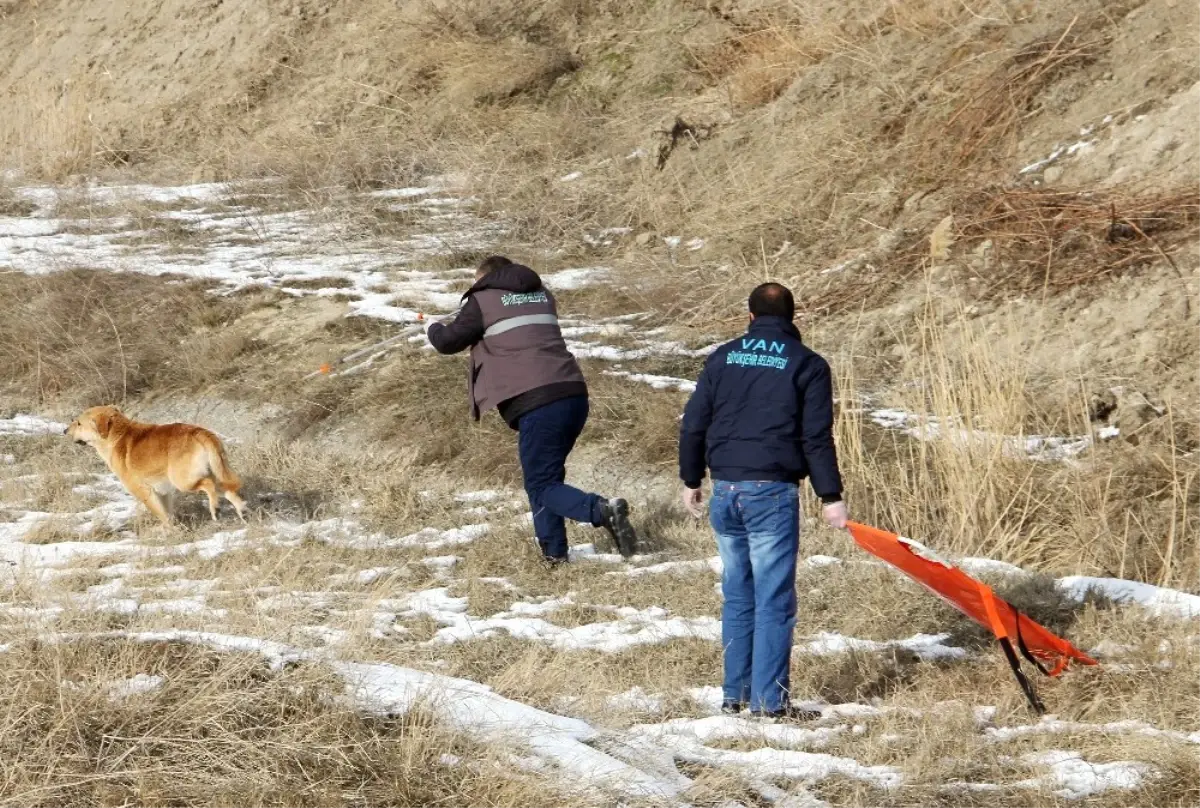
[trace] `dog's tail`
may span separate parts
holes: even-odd
[[[230,491],[237,493],[241,487],[241,481],[237,474],[229,467],[222,444],[216,436],[206,431],[201,433],[203,444],[205,448],[210,469],[223,491]]]

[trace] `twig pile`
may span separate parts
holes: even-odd
[[[1164,259],[1177,269],[1171,253],[1182,240],[1195,237],[1200,229],[1200,191],[1192,189],[1134,196],[1117,192],[1088,192],[1017,189],[984,190],[965,200],[966,213],[958,213],[959,239],[971,244],[991,240],[996,253],[994,265],[1004,272],[984,278],[989,291],[1045,289],[1055,291],[1132,271],[1150,262]]]

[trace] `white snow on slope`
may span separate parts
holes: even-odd
[[[1062,799],[1079,800],[1115,790],[1132,790],[1138,788],[1153,767],[1138,761],[1121,761],[1098,763],[1085,760],[1079,752],[1065,750],[1049,750],[1040,752],[1028,753],[1015,760],[1008,760],[1030,767],[1047,769],[1043,775],[1003,785],[985,782],[959,782],[946,784],[942,790],[949,792],[966,791],[970,792],[995,793],[1007,789],[1049,790]]]
[[[166,682],[165,677],[140,673],[130,678],[113,683],[109,689],[110,698],[118,700],[153,692],[161,688]]]
[[[458,274],[421,269],[418,264],[457,251],[485,249],[504,233],[503,226],[470,213],[474,201],[454,196],[433,197],[428,194],[443,187],[437,182],[427,187],[399,189],[362,195],[367,198],[408,200],[389,203],[392,210],[419,210],[425,232],[378,239],[320,211],[268,211],[226,202],[237,198],[238,188],[220,185],[157,188],[150,186],[91,187],[71,194],[72,211],[94,206],[127,203],[188,204],[192,207],[146,213],[150,229],[137,231],[129,217],[70,218],[62,212],[59,196],[43,189],[17,189],[17,194],[41,206],[33,217],[0,217],[0,265],[35,275],[75,267],[156,275],[176,275],[219,282],[231,291],[251,286],[270,286],[294,295],[350,296],[361,313],[402,322],[415,321],[417,310],[452,311],[458,304],[458,294],[450,289]]]
[[[678,739],[707,743],[734,740],[753,741],[792,749],[815,748],[826,746],[844,731],[844,727],[824,727],[812,728],[764,722],[748,718],[721,715],[695,719],[674,719],[660,724],[645,724],[634,726],[631,732],[645,735],[667,745]]]
[[[93,186],[61,196],[52,189],[18,188],[17,193],[40,207],[32,217],[0,217],[0,265],[33,275],[76,267],[117,272],[180,276],[217,282],[228,292],[251,287],[271,287],[293,296],[333,297],[346,302],[349,315],[370,317],[404,325],[416,324],[424,312],[439,317],[460,307],[461,281],[472,273],[470,268],[430,269],[429,264],[456,253],[487,251],[507,232],[503,223],[477,214],[477,200],[461,196],[458,185],[447,178],[431,178],[425,185],[347,195],[344,202],[365,201],[375,209],[412,213],[415,222],[412,234],[373,235],[372,228],[357,228],[352,217],[332,216],[324,210],[263,210],[255,205],[284,201],[268,183],[241,187],[220,184],[157,188],[150,186]],[[694,348],[661,337],[661,329],[635,330],[630,323],[643,317],[637,314],[600,321],[562,321],[570,349],[579,357],[619,362],[653,356],[698,357],[707,355],[713,347]],[[542,277],[551,289],[571,290],[612,281],[609,267],[578,267],[547,273]],[[622,346],[577,339],[585,333],[611,334],[621,330],[630,332],[635,344]],[[139,216],[89,215],[88,209],[131,203]],[[686,389],[688,383],[646,378],[637,381]],[[600,233],[608,239],[629,232],[627,228],[608,228]],[[145,209],[145,204],[181,206],[176,209]],[[426,348],[423,334],[413,332],[411,340]],[[693,239],[687,248],[700,249],[704,242]],[[376,355],[354,371],[366,370]]]
[[[1050,750],[1022,755],[1022,762],[1028,765],[1045,766],[1050,770],[1045,776],[1021,782],[1018,786],[1034,788],[1051,787],[1056,795],[1068,799],[1081,799],[1112,790],[1131,790],[1137,788],[1151,768],[1147,763],[1132,761],[1118,761],[1107,763],[1098,763],[1084,760],[1081,754],[1074,751]]]
[[[1075,721],[1063,721],[1052,715],[1046,715],[1036,724],[984,728],[984,733],[988,740],[1000,742],[1036,735],[1100,733],[1108,735],[1131,735],[1161,738],[1173,741],[1191,744],[1200,744],[1200,731],[1189,734],[1156,728],[1143,721],[1133,720],[1114,721],[1103,724],[1093,724]]]
[[[575,290],[604,283],[611,278],[611,269],[604,267],[583,267],[562,270],[541,275],[544,285],[554,291]]]
[[[960,659],[967,656],[966,650],[958,647],[945,645],[945,641],[949,638],[948,634],[929,635],[925,634],[918,634],[903,640],[883,642],[847,637],[839,633],[819,632],[807,641],[801,640],[796,643],[797,651],[818,655],[827,655],[855,651],[881,651],[894,648],[909,650],[923,659]]]
[[[1189,618],[1200,617],[1200,596],[1138,582],[1121,579],[1080,576],[1068,576],[1058,580],[1059,586],[1076,599],[1082,600],[1089,590],[1094,590],[1118,602],[1139,604],[1155,615]]]
[[[625,778],[626,765],[641,771],[632,791],[666,795],[683,786],[669,764],[672,758],[716,767],[746,780],[762,795],[771,790],[776,777],[800,783],[834,775],[860,779],[885,789],[903,785],[900,771],[884,766],[867,766],[850,758],[824,754],[818,750],[847,733],[865,731],[854,723],[903,709],[886,705],[820,705],[822,718],[804,726],[764,723],[722,715],[641,725],[623,735],[572,723],[583,735],[559,725],[538,727],[530,747],[535,760],[562,767],[569,778],[594,786]],[[364,592],[356,605],[332,606],[334,599],[350,593],[267,591],[257,605],[265,614],[278,615],[314,610],[349,616],[371,636],[396,642],[407,630],[396,622],[398,616],[430,615],[444,626],[428,648],[505,631],[559,648],[613,651],[681,636],[719,642],[719,624],[714,617],[682,620],[661,609],[633,609],[584,603],[612,618],[568,629],[551,623],[553,612],[577,603],[575,595],[515,601],[506,611],[484,619],[467,616],[467,599],[451,597],[444,585],[379,601]],[[217,582],[180,580],[159,585],[158,599],[123,582],[137,567],[122,563],[101,571],[109,580],[58,604],[32,608],[12,606],[3,612],[13,618],[51,619],[68,607],[130,615],[159,613],[222,620],[224,612],[207,607],[203,595]],[[141,547],[132,538],[91,544],[109,546],[144,559],[196,554],[210,558],[236,547],[288,547],[313,538],[337,547],[396,547],[397,539],[371,533],[352,520],[328,519],[309,523],[273,522],[270,535],[253,538],[241,529],[174,546]],[[354,661],[333,661],[357,703],[373,710],[410,703],[411,692],[431,674]],[[920,635],[891,643],[823,633],[797,639],[797,652],[822,654],[907,648],[926,658],[957,658],[965,651],[945,645],[943,635]],[[1200,739],[1131,721],[1094,725],[1047,721],[1026,727],[981,727],[987,738],[996,742],[1041,733],[1105,732],[1161,737],[1166,742],[1196,744]],[[201,632],[172,632],[198,638],[211,647],[258,652],[277,662],[318,658],[315,651],[301,651],[289,645]],[[62,563],[82,555],[69,543],[24,546],[11,541],[4,551],[29,566]],[[1068,757],[1047,764],[1049,773],[1027,781],[1071,793],[1087,791],[1079,758]],[[630,566],[615,557],[603,559],[623,566],[613,573],[638,577],[719,568],[718,558],[665,561],[642,567]],[[282,636],[310,637],[325,648],[350,648],[348,631],[333,626],[293,626]],[[490,739],[515,739],[516,715],[498,716],[495,731],[475,713],[451,719]],[[667,703],[668,695],[632,692],[613,697],[613,708],[654,712]],[[126,496],[105,478],[87,474],[76,487],[106,498]],[[330,577],[330,582],[370,583],[396,567],[373,567]],[[1111,789],[1145,763],[1107,769],[1092,785]],[[459,536],[467,527],[418,531],[416,547],[436,545],[447,536]],[[503,498],[503,492],[467,491],[451,498],[464,506]],[[719,711],[720,690],[698,687],[701,711]],[[807,566],[817,570],[834,565],[834,557],[815,556]],[[590,547],[578,546],[576,560],[603,558]],[[448,572],[455,556],[424,559]],[[438,710],[458,697],[433,698]],[[998,569],[1014,575],[1018,568],[1002,565]],[[734,750],[719,748],[731,741],[740,745]],[[749,752],[741,744],[765,746]],[[155,568],[161,576],[173,568]],[[967,784],[984,790],[989,784]]]
[[[447,311],[457,306],[459,283],[471,270],[425,271],[416,264],[454,248],[460,226],[479,227],[485,244],[494,225],[471,217],[470,201],[441,195],[445,188],[432,186],[371,193],[395,210],[421,211],[435,226],[397,244],[402,255],[388,256],[388,247],[308,212],[268,214],[245,207],[213,207],[227,196],[220,187],[102,192],[119,201],[134,193],[169,205],[187,199],[188,208],[154,214],[198,232],[197,243],[165,256],[133,241],[132,221],[118,217],[68,220],[48,210],[16,223],[0,219],[0,258],[9,245],[59,244],[64,255],[113,252],[107,270],[139,271],[153,261],[203,271],[206,261],[220,265],[226,289],[261,283],[295,295],[349,296],[352,313],[403,322],[414,322],[418,312]],[[328,583],[360,586],[381,582],[374,592],[292,592],[269,586],[249,589],[264,620],[305,612],[305,621],[334,617],[349,626],[287,625],[275,637],[309,636],[326,644],[354,648],[348,638],[361,634],[407,643],[398,616],[433,616],[446,634],[422,649],[512,631],[556,648],[614,650],[686,636],[719,642],[716,619],[674,627],[679,619],[663,609],[627,609],[584,602],[577,605],[609,612],[598,623],[570,628],[553,625],[554,612],[577,603],[572,595],[515,601],[503,612],[484,619],[466,616],[468,600],[449,596],[457,556],[434,556],[393,566],[372,566],[362,571],[339,561]],[[108,480],[98,479],[74,487],[78,493],[111,501],[77,515],[10,511],[12,520],[0,524],[0,556],[19,566],[16,571],[54,576],[93,571],[79,560],[111,553],[128,556],[130,563],[114,564],[99,573],[110,580],[47,605],[5,607],[6,616],[42,619],[77,609],[128,615],[159,614],[157,620],[222,619],[225,612],[206,606],[207,582],[179,580],[155,586],[173,592],[153,598],[120,580],[136,572],[183,575],[183,568],[139,569],[143,561],[193,555],[210,559],[236,548],[292,548],[309,539],[352,550],[437,550],[475,541],[490,529],[485,523],[429,528],[399,538],[375,533],[350,520],[332,519],[300,524],[271,520],[268,535],[232,529],[184,545],[141,545],[130,531],[107,541],[25,545],[22,539],[44,519],[62,519],[84,533],[94,524],[125,530],[132,515],[132,501]],[[775,779],[810,780],[838,773],[889,788],[900,782],[899,771],[808,751],[864,727],[833,723],[842,719],[867,721],[896,708],[885,705],[825,705],[822,719],[804,727],[764,724],[723,716],[644,725],[620,740],[574,719],[551,715],[549,728],[534,726],[548,750],[525,761],[558,764],[570,778],[587,783],[624,778],[629,759],[649,785],[644,794],[672,794],[687,783],[673,773],[671,759],[708,760],[732,776],[751,778],[750,788],[783,807],[809,798],[776,789]],[[621,319],[564,321],[564,331],[584,355],[614,361],[662,356],[699,358],[710,350],[673,342],[637,314]],[[953,424],[933,434],[926,420],[899,419],[896,428],[917,430],[915,437],[997,445],[1003,453],[1042,460],[1070,459],[1083,451],[1076,437],[1029,438],[987,435]],[[410,703],[413,678],[434,675],[357,661],[336,661],[357,704],[383,711]],[[939,634],[886,643],[828,633],[798,638],[798,653],[880,652],[902,646],[928,658],[961,656]],[[639,568],[588,546],[572,547],[572,560],[612,563],[612,574],[636,577],[720,568],[707,559],[674,559]],[[1171,742],[1198,743],[1200,738],[1133,723],[1043,725],[1007,728],[1015,739],[1034,733],[1105,732],[1155,736]],[[1087,792],[1086,762],[1070,751],[1031,762],[1049,771],[1032,781],[1074,794]],[[612,706],[653,711],[678,696],[634,691],[612,697]],[[688,391],[691,381],[618,368],[614,374],[636,384]],[[600,267],[546,275],[559,289],[609,281]],[[495,516],[486,492],[467,492],[455,498],[476,523]],[[1146,770],[1140,762],[1122,762],[1094,780],[1098,793]],[[406,592],[406,573],[431,567],[443,588]],[[1180,606],[1167,589],[1146,596],[1141,590],[1127,599],[1159,608]],[[506,730],[471,729],[516,741],[521,714],[496,719]],[[205,643],[250,651],[257,640],[205,634]],[[43,428],[4,427],[21,417],[0,422],[0,435],[41,434],[63,426],[48,420]],[[962,562],[988,572],[1023,574],[1020,569],[984,558]],[[787,747],[749,752],[710,748],[729,741]],[[699,713],[720,701],[720,689],[709,687]],[[341,241],[322,245],[314,256],[307,239],[332,237]],[[815,555],[804,564],[813,570],[837,560]],[[40,256],[36,250],[24,257],[54,263],[53,250]],[[442,710],[456,695],[433,699]],[[636,759],[611,748],[638,750]]]
[[[189,631],[162,632],[114,632],[101,635],[148,643],[181,642],[209,647],[219,651],[261,654],[275,669],[289,663],[306,661],[326,664],[344,678],[348,695],[361,710],[381,715],[400,715],[419,705],[433,709],[448,725],[481,739],[523,745],[539,757],[554,764],[587,785],[597,786],[640,797],[669,797],[677,794],[689,784],[680,774],[672,778],[657,777],[587,745],[600,733],[584,721],[556,715],[501,697],[483,684],[383,663],[350,662],[323,658],[319,655],[279,643],[254,638]]]
[[[690,638],[711,641],[720,640],[720,624],[717,619],[708,617],[688,618],[669,616],[665,609],[654,607],[642,610],[623,607],[612,610],[617,618],[568,628],[551,623],[539,617],[518,616],[513,612],[482,619],[444,611],[436,618],[448,626],[436,632],[433,643],[456,643],[491,636],[503,632],[516,638],[543,642],[562,650],[590,650],[613,653],[641,645],[658,643],[677,638]]]
[[[894,408],[882,408],[866,411],[870,420],[881,427],[898,431],[917,440],[928,441],[946,440],[959,447],[990,450],[993,446],[1006,456],[1045,462],[1059,462],[1072,460],[1093,446],[1095,440],[1090,436],[1008,436],[965,427],[958,423],[946,424],[936,416],[917,414]]]
[[[0,419],[0,435],[32,436],[49,434],[60,435],[65,431],[67,425],[38,416],[23,414],[17,414],[11,418],[5,419]]]
[[[630,381],[645,384],[659,390],[675,390],[690,393],[696,389],[696,382],[669,376],[636,373],[625,371],[614,371],[602,371],[606,375],[625,378]]]

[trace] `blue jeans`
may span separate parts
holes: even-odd
[[[518,446],[525,488],[532,510],[535,534],[544,556],[564,560],[568,554],[565,519],[596,525],[601,524],[600,497],[565,484],[565,463],[586,423],[589,411],[589,402],[587,396],[576,396],[552,402],[520,416]]]
[[[724,649],[724,672],[723,695],[725,703],[749,705],[752,711],[777,711],[789,705],[790,661],[797,604],[795,582],[799,537],[799,511],[798,488],[796,484],[776,482],[715,482],[709,511],[724,569],[722,576],[722,638]]]

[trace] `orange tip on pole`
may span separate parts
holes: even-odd
[[[319,367],[319,372],[323,374],[327,374],[331,372],[332,368],[327,362]]]

